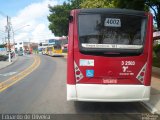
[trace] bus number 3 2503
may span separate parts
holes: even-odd
[[[123,61],[122,60],[121,65],[129,65],[134,66],[135,65],[135,61]]]

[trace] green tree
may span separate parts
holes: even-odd
[[[138,10],[145,10],[146,6],[145,5],[145,1],[143,0],[114,0],[115,2],[114,3],[116,7],[121,8],[131,9]]]
[[[149,9],[150,7],[153,12],[154,14],[154,20],[156,21],[157,25],[157,29],[160,30],[160,0],[145,0],[145,3],[148,7],[149,5]]]
[[[4,48],[6,45],[7,44],[0,44],[0,48]]]
[[[68,31],[68,19],[69,13],[71,9],[71,7],[69,3],[65,3],[64,1],[63,5],[59,5],[52,7],[53,6],[49,6],[49,9],[51,13],[48,17],[49,23],[50,21],[49,28],[52,32],[53,33],[57,36],[67,35]]]
[[[50,21],[49,28],[52,32],[53,33],[57,36],[63,36],[63,35],[67,36],[68,32],[68,17],[70,13],[71,10],[74,9],[80,8],[80,3],[81,5],[82,0],[68,0],[68,2],[64,2],[63,5],[51,6],[49,6],[50,15],[48,17],[49,23]]]
[[[80,9],[81,7],[81,3],[86,0],[69,0],[70,4],[72,9]]]
[[[82,2],[81,5],[82,8],[122,8],[131,9],[140,10],[144,10],[144,9],[148,10],[145,4],[145,0],[86,0]]]
[[[84,1],[80,4],[81,8],[111,8],[115,7],[114,4],[114,0],[86,0]]]

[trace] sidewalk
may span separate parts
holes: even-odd
[[[151,93],[150,100],[146,102],[143,103],[148,106],[146,107],[149,108],[152,113],[155,114],[160,114],[160,68],[152,67],[152,71],[151,86]]]
[[[0,69],[2,69],[12,64],[17,61],[18,57],[17,55],[16,57],[12,58],[12,62],[8,62],[8,60],[6,61],[0,61]]]
[[[64,58],[67,58],[67,53],[62,53],[64,56]]]

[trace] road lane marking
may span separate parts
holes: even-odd
[[[10,72],[6,73],[0,74],[0,76],[4,76],[4,77],[13,75],[17,73],[18,72]]]
[[[1,92],[14,84],[20,80],[28,75],[39,66],[40,62],[40,59],[38,59],[35,57],[34,56],[34,61],[32,65],[20,73],[16,75],[1,83],[0,84],[0,92]]]
[[[18,79],[19,76],[23,76],[21,75],[26,72],[27,70],[28,72],[28,68],[29,69],[33,66],[34,66],[36,61],[36,57],[34,57],[34,62],[30,65],[32,66],[30,66],[18,74],[14,76],[12,76],[12,77],[8,79],[3,82],[0,83],[3,84],[4,84],[10,81]]]
[[[31,73],[37,68],[39,67],[37,66],[39,66],[41,61],[40,58],[41,57],[35,56],[34,59],[34,61],[31,66],[30,66],[18,74],[14,76],[12,76],[12,77],[8,79],[3,82],[0,83],[0,92],[4,91],[5,90],[19,81]]]

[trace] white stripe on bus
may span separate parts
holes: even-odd
[[[82,47],[89,48],[114,48],[127,49],[140,49],[144,46],[142,45],[128,45],[114,44],[90,44],[82,43]]]

